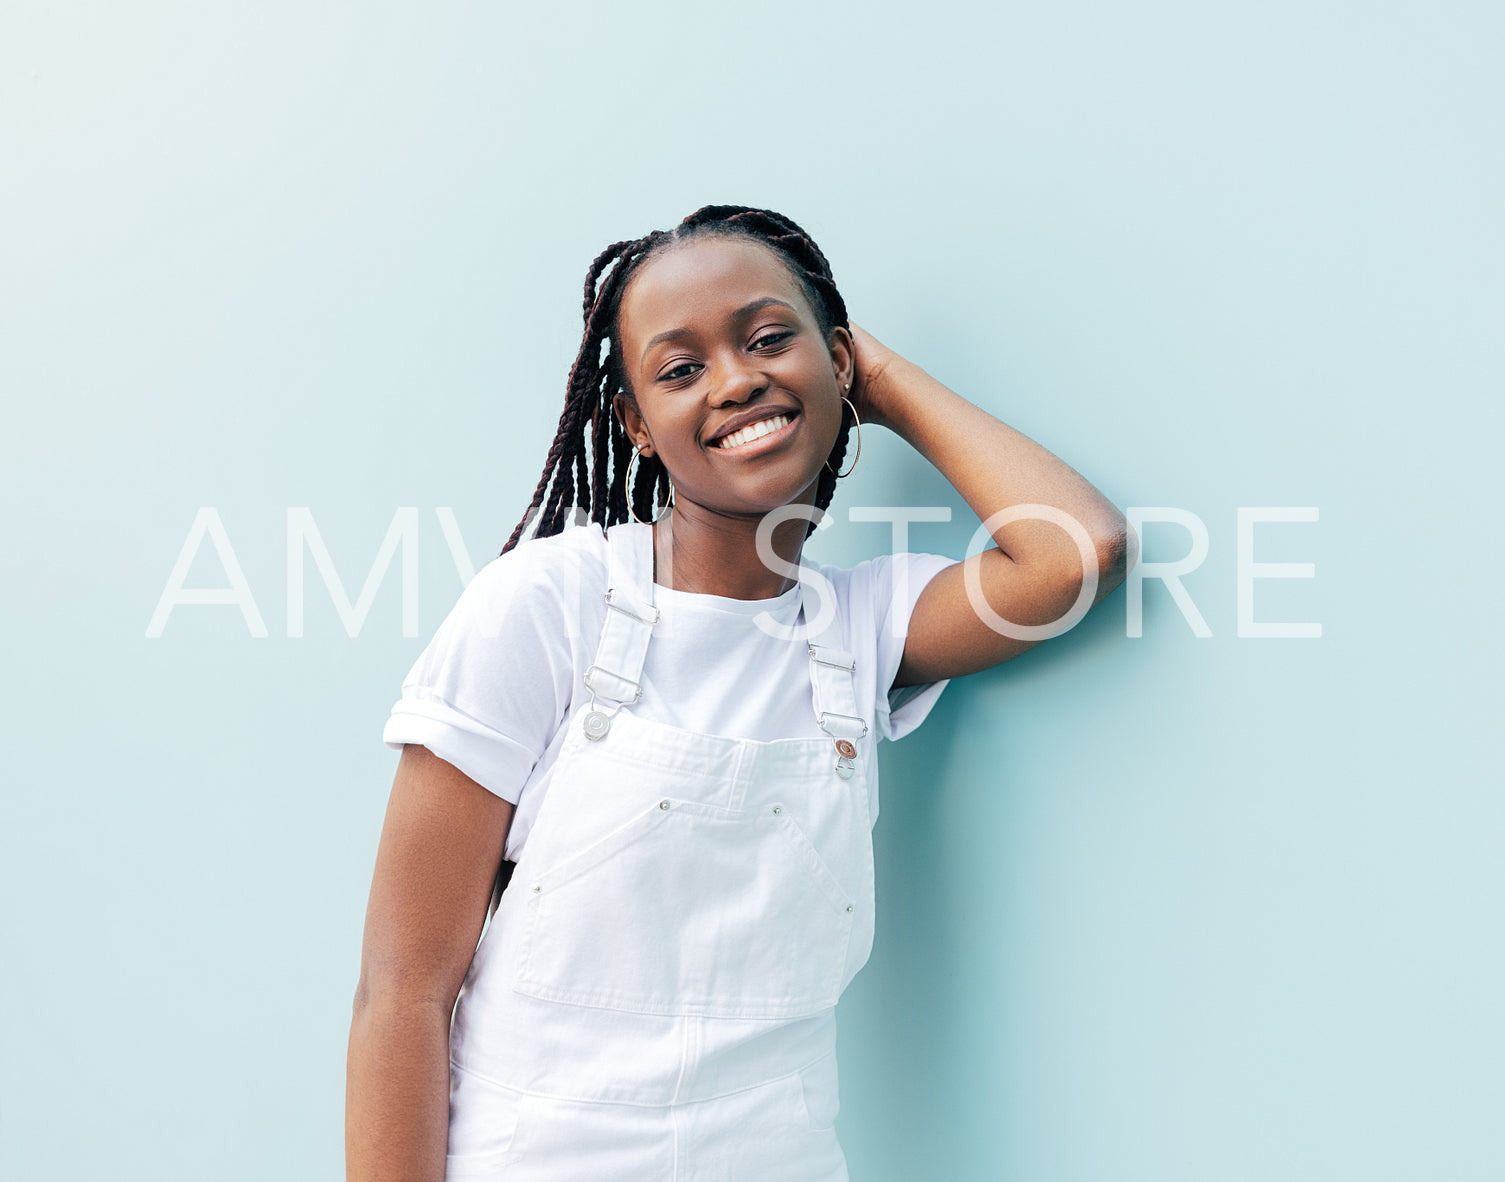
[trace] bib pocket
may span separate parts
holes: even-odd
[[[541,999],[643,1013],[755,1018],[807,1017],[834,1006],[841,992],[854,919],[853,901],[785,805],[739,810],[665,797],[647,806],[614,831],[550,867],[513,881],[523,891],[523,928],[514,988]]]

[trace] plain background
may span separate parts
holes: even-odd
[[[715,201],[768,205],[805,224],[830,257],[855,319],[955,389],[1053,449],[1123,506],[1178,506],[1206,522],[1210,556],[1185,582],[1213,633],[1198,640],[1160,584],[1146,585],[1144,637],[1128,639],[1122,589],[1070,634],[950,689],[924,729],[884,751],[877,951],[842,1005],[843,1137],[855,1178],[1118,1182],[1497,1179],[1505,1173],[1505,1066],[1498,505],[1502,302],[1501,15],[1486,3],[971,4],[918,5],[8,4],[0,23],[0,377],[5,508],[0,1123],[0,1174],[9,1179],[325,1179],[341,1177],[344,1055],[369,873],[396,757],[378,738],[403,676],[463,585],[435,510],[449,508],[477,567],[499,552],[537,481],[579,335],[580,282],[597,251]],[[852,505],[952,505],[951,524],[915,526],[909,547],[961,557],[976,521],[942,479],[896,437],[873,430],[812,556],[849,563],[887,548],[886,527],[847,520]],[[400,561],[382,579],[353,638],[309,559],[303,637],[289,637],[287,516],[307,507],[352,600],[399,508],[418,521],[417,635],[403,636]],[[256,639],[233,606],[179,606],[155,640],[146,629],[199,508],[217,511],[270,634]],[[1315,563],[1316,578],[1259,583],[1260,619],[1321,622],[1320,640],[1240,639],[1236,632],[1238,507],[1316,506],[1320,522],[1259,527],[1258,560]],[[225,587],[226,571],[206,544],[187,585]],[[1185,531],[1148,529],[1147,558],[1179,558]]]

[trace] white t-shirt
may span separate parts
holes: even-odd
[[[594,522],[551,537],[531,539],[488,563],[471,581],[407,675],[382,735],[387,747],[419,743],[516,807],[504,856],[517,860],[549,783],[574,705],[589,698],[582,678],[595,657],[604,621],[609,559],[607,536]],[[653,596],[662,616],[652,634],[641,678],[642,699],[628,708],[640,718],[707,734],[762,740],[823,736],[815,720],[805,642],[783,638],[798,620],[799,587],[772,599],[740,600],[653,585]],[[919,726],[948,682],[942,681],[888,691],[901,661],[911,610],[927,582],[955,560],[935,554],[905,553],[872,558],[850,569],[814,564],[835,590],[848,649],[856,656],[855,692],[872,734],[895,741]],[[781,629],[754,622],[764,611]]]

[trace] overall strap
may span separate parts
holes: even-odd
[[[617,523],[608,531],[609,560],[606,599],[608,610],[594,661],[584,674],[585,685],[591,694],[591,704],[583,723],[586,737],[597,741],[609,732],[611,716],[622,706],[634,704],[641,698],[641,673],[654,624],[658,621],[659,613],[652,603],[652,526],[638,523]]]
[[[857,705],[854,683],[855,654],[846,648],[839,608],[828,579],[821,587],[810,578],[811,568],[800,567],[801,615],[804,620],[817,725],[833,740],[837,757],[835,771],[844,779],[850,778],[855,768],[858,742],[867,736],[869,728]]]

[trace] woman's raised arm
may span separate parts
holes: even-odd
[[[989,528],[996,546],[939,573],[926,585],[914,608],[895,687],[964,675],[999,664],[1037,644],[1043,636],[1028,633],[1068,616],[1084,585],[1084,572],[1090,569],[1097,583],[1091,602],[1097,603],[1123,581],[1130,564],[1131,537],[1123,514],[1088,481],[1046,449],[955,393],[855,325],[851,326],[857,354],[855,402],[863,420],[893,429],[940,470],[984,523],[1001,511],[1020,505],[1022,515]],[[1026,506],[1043,506],[1067,514],[1080,527],[1081,539]],[[1007,621],[1008,627],[989,621],[988,615]],[[1091,558],[1084,564],[1083,546]]]
[[[367,912],[347,1059],[346,1166],[350,1182],[443,1180],[449,1115],[449,1027],[454,1004],[480,936],[514,807],[421,746],[404,746],[382,829]]]

